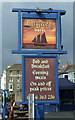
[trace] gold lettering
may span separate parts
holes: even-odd
[[[30,88],[30,92],[35,91],[39,91],[39,87],[32,87],[34,88]]]
[[[50,81],[46,83],[46,86],[51,86],[52,85],[52,81]]]
[[[38,84],[35,82],[30,82],[30,86],[36,86]]]
[[[40,91],[51,91],[52,90],[51,86],[50,88],[46,87],[42,87],[41,86]]]
[[[50,27],[52,30],[54,28],[54,24],[56,24],[52,21],[47,22],[49,21],[43,21],[41,20],[37,21],[31,20],[27,20],[26,25],[28,25],[34,27],[38,29],[41,28],[45,28]],[[24,22],[24,24],[25,24],[25,23]]]
[[[42,75],[44,76],[35,76],[35,79],[40,79],[41,81],[41,79],[45,80],[46,78],[46,76]]]

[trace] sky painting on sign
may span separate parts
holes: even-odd
[[[56,44],[56,20],[50,19],[23,19],[23,37],[22,35],[23,39],[22,40],[23,44],[27,43],[31,44],[35,43],[46,44]],[[43,41],[42,39],[43,37]]]

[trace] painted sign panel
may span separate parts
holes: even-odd
[[[57,80],[56,75],[57,77],[56,69],[57,65],[56,67],[56,58],[54,57],[50,58],[52,57],[25,57],[24,60],[25,65],[24,69],[25,73],[22,74],[25,74],[24,78],[25,82],[24,93],[25,93],[26,101],[28,101],[28,95],[30,94],[34,94],[35,96],[35,100],[38,101],[56,101],[57,99],[57,82],[56,78]]]
[[[57,48],[56,43],[57,45],[56,36],[56,19],[23,19],[23,23],[22,34],[22,48],[29,49],[55,49]]]

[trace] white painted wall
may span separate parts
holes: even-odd
[[[2,90],[6,89],[6,71],[4,70],[2,75],[1,78],[1,89],[4,89]]]

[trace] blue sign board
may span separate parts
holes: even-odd
[[[18,12],[18,50],[13,50],[12,53],[15,54],[25,54],[29,53],[31,54],[35,53],[39,54],[39,51],[42,55],[42,53],[59,54],[65,54],[68,52],[61,50],[62,41],[61,36],[61,16],[64,15],[65,15],[66,11],[64,10],[58,10],[46,9],[42,9],[41,11],[34,9],[19,9],[15,8],[11,11],[14,12]],[[36,42],[37,41],[39,42]]]

